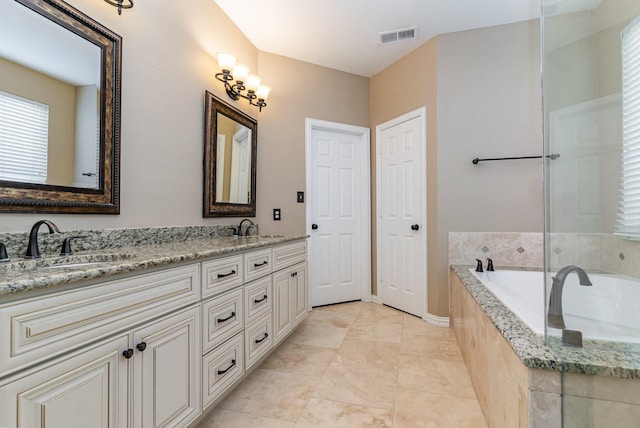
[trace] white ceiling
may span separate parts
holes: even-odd
[[[540,0],[214,0],[219,6],[259,50],[276,54],[367,77],[372,76],[404,56],[436,35],[540,18]],[[418,26],[418,39],[380,45],[378,39],[378,32]]]

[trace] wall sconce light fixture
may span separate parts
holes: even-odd
[[[133,7],[133,0],[104,0],[109,4],[118,7],[118,14],[120,15],[122,11],[123,7],[125,9],[129,9]]]
[[[216,79],[224,83],[226,92],[231,99],[236,100],[243,98],[248,100],[250,105],[257,106],[260,112],[267,105],[265,101],[270,93],[271,89],[268,85],[261,84],[261,79],[258,75],[249,74],[249,68],[244,65],[236,63],[236,59],[233,55],[226,53],[217,53],[218,63],[222,71],[215,74]],[[242,93],[246,90],[246,94]]]

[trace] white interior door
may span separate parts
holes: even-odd
[[[230,198],[230,202],[235,203],[246,203],[249,201],[248,186],[250,162],[249,150],[250,132],[248,129],[244,128],[233,136],[231,171]]]
[[[610,229],[617,215],[617,192],[610,189],[618,189],[620,160],[619,156],[622,137],[622,115],[620,94],[614,94],[550,112],[550,153],[559,153],[560,157],[548,163],[551,216],[550,223],[552,232],[577,233],[599,233]]]
[[[378,294],[382,303],[421,317],[426,316],[426,134],[426,110],[423,108],[377,126],[377,155],[378,271]]]
[[[307,221],[310,227],[309,258],[311,306],[318,306],[354,300],[369,300],[370,296],[369,163],[369,138],[368,129],[308,120],[307,148],[308,168],[308,210]]]

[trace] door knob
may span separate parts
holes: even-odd
[[[411,230],[416,231],[418,231],[420,227],[418,224],[415,224],[411,226]]]
[[[318,225],[316,224],[312,224],[311,228],[314,230],[317,230],[318,229]]]

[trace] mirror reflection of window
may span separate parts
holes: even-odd
[[[36,183],[43,184],[47,182],[48,140],[49,106],[45,104],[5,92],[0,91],[0,180],[28,183]]]

